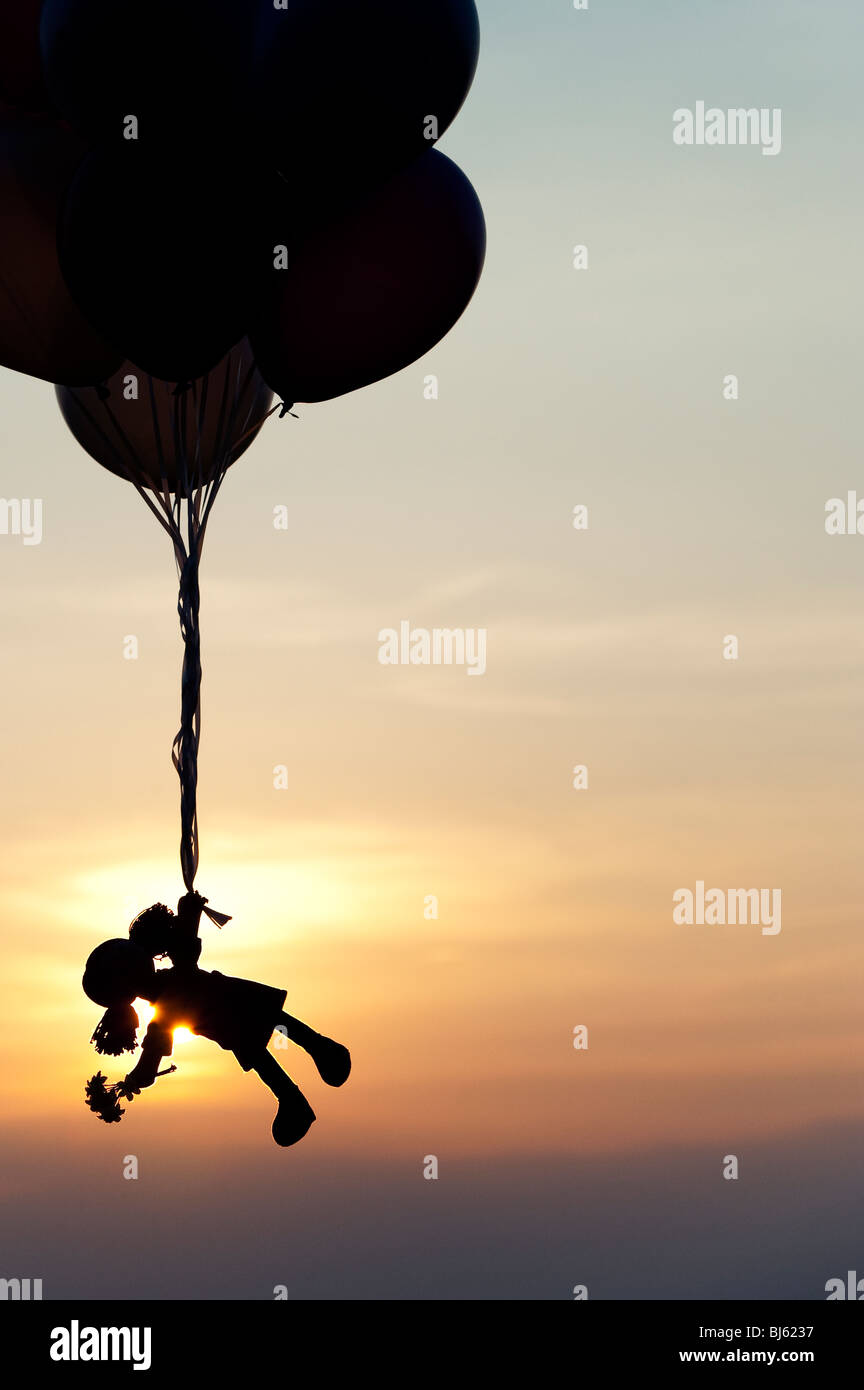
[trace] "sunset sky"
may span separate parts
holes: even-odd
[[[276,1104],[257,1078],[204,1038],[177,1042],[178,1072],[132,1102],[120,1126],[102,1126],[83,1106],[83,1083],[98,1067],[88,1039],[100,1013],[79,988],[86,955],[150,903],[179,897],[179,794],[169,748],[178,724],[181,650],[171,547],[131,487],[93,464],[66,432],[49,385],[0,372],[0,495],[44,499],[42,545],[0,535],[2,679],[0,922],[1,1275],[43,1278],[45,1298],[269,1298],[280,1283],[296,1298],[569,1298],[580,1283],[596,1298],[815,1298],[860,1258],[861,1040],[862,538],[825,535],[825,502],[864,485],[860,438],[863,198],[857,144],[862,13],[852,0],[639,1],[479,0],[484,44],[475,89],[441,147],[467,171],[483,201],[490,236],[486,275],[464,319],[428,358],[370,390],[272,422],[227,478],[208,535],[202,576],[203,704],[198,888],[234,920],[221,932],[205,922],[203,966],[286,988],[290,1011],[350,1046],[355,1072],[342,1091],[327,1090],[301,1052],[277,1052],[319,1116],[297,1149],[277,1150],[268,1132]],[[783,108],[783,152],[674,146],[672,112],[697,103]],[[379,665],[378,632],[400,624],[488,629],[487,671]],[[782,888],[782,931],[672,924],[672,894],[696,885]],[[740,1180],[722,1180],[724,1156],[739,1156]],[[589,246],[589,270],[572,269],[575,244]],[[740,377],[740,400],[722,398],[726,374]],[[572,789],[574,765],[588,765],[589,790]],[[127,1154],[139,1157],[138,1183],[122,1179]],[[438,1156],[439,1181],[423,1180],[424,1156]],[[440,399],[423,399],[427,374],[439,376]],[[571,526],[578,503],[589,507],[589,530]],[[588,1026],[588,1051],[572,1048],[575,1026]],[[722,659],[727,634],[740,641],[738,661]],[[275,506],[289,508],[288,531],[273,529]],[[138,637],[139,660],[123,659],[126,636]]]

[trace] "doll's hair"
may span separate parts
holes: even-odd
[[[138,1016],[131,1003],[122,1003],[108,1008],[99,1023],[91,1038],[97,1052],[102,1055],[119,1056],[126,1052],[135,1052],[137,1045],[137,1030],[139,1022]]]
[[[152,958],[165,956],[168,951],[175,915],[165,904],[157,903],[143,911],[134,919],[129,928],[129,940]]]

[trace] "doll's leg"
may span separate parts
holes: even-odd
[[[336,1087],[341,1086],[347,1079],[351,1070],[351,1058],[348,1049],[329,1038],[317,1033],[307,1025],[286,1013],[281,1013],[277,1026],[288,1038],[307,1052],[311,1057],[323,1080],[329,1085]]]
[[[273,1138],[279,1146],[287,1147],[296,1143],[305,1136],[316,1117],[311,1107],[303,1094],[270,1053],[264,1051],[254,1060],[253,1068],[278,1099],[279,1106],[272,1128]]]

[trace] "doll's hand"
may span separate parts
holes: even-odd
[[[178,916],[182,916],[186,912],[199,915],[208,901],[208,899],[200,894],[195,889],[183,895],[178,902]]]

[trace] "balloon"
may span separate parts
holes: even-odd
[[[269,287],[249,336],[262,376],[287,403],[325,401],[381,380],[415,361],[447,334],[467,306],[479,281],[485,254],[485,224],[477,194],[459,168],[442,154],[430,150],[360,207],[312,240],[290,261],[288,270],[272,270]]]
[[[11,106],[31,111],[48,111],[51,104],[43,78],[39,39],[41,0],[0,0],[0,100]]]
[[[70,296],[63,279],[57,257],[56,222],[65,190],[84,151],[76,135],[47,117],[8,112],[0,118],[0,364],[49,381],[86,384],[102,381],[114,371],[123,358],[87,321]]]
[[[240,184],[241,175],[256,189],[261,181],[244,169],[150,155],[130,142],[125,147],[93,152],[81,166],[69,191],[59,230],[60,262],[71,292],[85,314],[119,350],[145,372],[169,381],[187,381],[207,373],[247,331],[249,291],[255,265],[257,220],[248,190]]]
[[[127,117],[136,117],[138,141],[151,149],[159,143],[174,148],[187,143],[213,151],[220,142],[231,137],[248,104],[254,0],[80,0],[44,0],[41,25],[41,43],[46,83],[58,110],[80,132],[95,143],[111,143],[128,138]]]
[[[199,477],[206,482],[224,459],[233,464],[253,442],[273,401],[272,393],[257,372],[248,342],[241,343],[203,379],[178,395],[166,383],[148,378],[127,361],[102,389],[58,387],[56,392],[63,418],[80,445],[101,465],[119,477],[129,480],[128,464],[150,489],[162,491],[161,478],[166,477],[169,491],[183,494],[183,459],[185,454],[188,483],[193,489]]]
[[[256,32],[255,75],[261,136],[268,141],[278,168],[292,181],[301,202],[321,198],[322,174],[329,192],[356,190],[361,173],[368,187],[381,182],[428,149],[455,119],[473,81],[479,55],[479,23],[474,0],[291,0],[283,10],[261,4]]]

